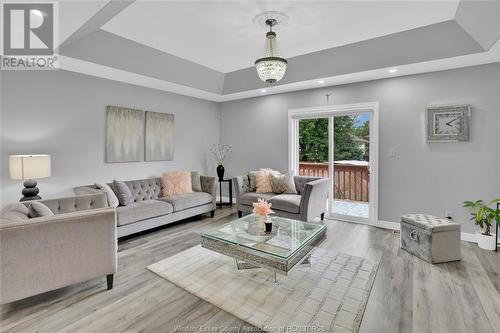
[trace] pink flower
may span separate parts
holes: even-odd
[[[253,213],[260,216],[265,216],[275,213],[270,209],[272,205],[272,204],[261,198],[260,198],[257,200],[259,201],[252,204],[254,208],[253,209]]]

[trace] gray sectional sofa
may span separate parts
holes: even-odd
[[[295,194],[258,193],[254,191],[249,191],[249,179],[247,175],[234,177],[233,181],[235,185],[236,199],[236,204],[239,217],[241,217],[243,212],[251,213],[253,209],[252,203],[256,202],[260,197],[272,203],[272,209],[277,216],[305,221],[310,221],[319,216],[323,221],[326,208],[326,202],[329,189],[329,179],[315,177],[295,176],[294,181],[297,193]]]
[[[49,208],[56,215],[30,218],[28,208],[31,201],[11,205],[2,210],[0,226],[0,267],[1,303],[3,304],[95,278],[106,276],[109,290],[113,287],[113,275],[117,269],[116,210],[108,207],[107,196],[100,194],[88,195],[38,201]]]
[[[171,197],[162,197],[161,177],[137,180],[124,181],[132,193],[134,200],[132,204],[125,206],[119,206],[116,208],[117,216],[117,233],[118,237],[122,237],[201,214],[210,212],[213,218],[216,207],[216,177],[200,176],[201,180],[201,192],[196,192],[179,195],[175,195]],[[93,185],[74,187],[75,194],[102,193],[103,190],[98,189]],[[109,186],[114,190],[112,182]]]

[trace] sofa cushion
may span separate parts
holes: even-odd
[[[269,201],[272,197],[276,195],[277,194],[271,193],[265,193],[247,192],[239,197],[239,204],[241,204],[251,206],[253,202],[257,202],[259,198]]]
[[[192,184],[191,173],[186,171],[170,171],[162,174],[162,192],[164,197],[171,197],[175,195],[193,193]]]
[[[256,173],[259,171],[248,171],[248,181],[249,179],[248,187],[248,191],[251,192],[255,192],[256,190]]]
[[[167,202],[158,200],[145,200],[143,201],[134,202],[129,205],[125,206],[120,206],[116,208],[117,214],[117,225],[120,226],[136,222],[147,219],[169,214],[173,212],[173,208],[171,204]]]
[[[54,214],[46,205],[40,202],[35,201],[31,203],[30,203],[28,208],[29,212],[29,217],[32,218],[49,216],[53,216]]]
[[[115,194],[109,185],[104,183],[96,183],[94,184],[96,188],[104,191],[107,197],[108,203],[109,206],[115,208],[119,206],[119,201]]]
[[[272,205],[272,210],[278,210],[287,212],[292,213],[300,213],[300,208],[301,196],[296,194],[280,194],[271,198],[269,201]]]
[[[212,202],[212,197],[210,194],[203,192],[191,192],[193,193],[178,194],[167,197],[160,198],[159,200],[170,203],[173,207],[174,212],[175,212],[207,204]]]
[[[271,174],[271,179],[270,177],[272,188],[274,193],[279,193],[279,194],[283,193],[288,194],[297,194],[296,190],[293,176],[289,174]]]
[[[125,206],[129,205],[134,202],[134,199],[129,187],[123,182],[121,181],[114,180],[113,183],[113,188],[116,195],[119,201],[119,205]]]
[[[201,184],[201,180],[200,173],[196,171],[192,171],[191,174],[192,190],[195,192],[200,192],[202,191]]]
[[[273,174],[277,175],[281,174],[277,171],[270,169],[261,169],[260,171],[256,172],[255,176],[256,184],[256,192],[259,193],[273,193],[273,191],[271,183],[271,175]]]

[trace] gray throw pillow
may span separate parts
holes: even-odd
[[[47,206],[40,202],[33,202],[29,204],[28,212],[29,210],[29,217],[34,218],[38,217],[53,216],[54,214]]]
[[[191,174],[192,190],[195,192],[200,192],[202,191],[201,184],[201,180],[199,172],[193,171],[192,170]]]
[[[115,208],[119,206],[119,201],[117,197],[113,191],[110,186],[104,183],[95,183],[96,188],[99,189],[103,190],[106,194],[109,206]]]
[[[248,191],[251,192],[255,192],[257,187],[256,182],[256,173],[259,171],[250,171],[248,172],[249,186]]]
[[[125,206],[132,204],[134,201],[133,196],[128,186],[122,181],[120,181],[114,180],[113,183],[114,191],[118,200],[120,205]]]
[[[276,193],[297,194],[296,187],[295,189],[294,177],[288,174],[271,174],[270,182],[274,193]]]

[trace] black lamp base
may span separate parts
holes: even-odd
[[[42,198],[38,195],[39,191],[39,190],[36,186],[38,181],[34,180],[27,180],[22,184],[26,187],[22,190],[23,197],[19,200],[21,201],[38,200]]]

